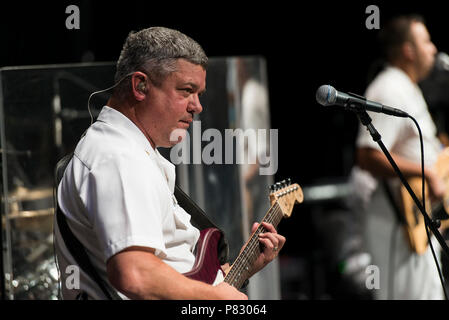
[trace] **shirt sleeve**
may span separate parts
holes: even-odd
[[[143,246],[155,249],[155,254],[162,258],[166,256],[166,249],[164,244],[163,231],[164,214],[169,210],[170,200],[168,191],[164,189],[164,180],[157,166],[148,158],[138,158],[125,155],[115,155],[104,159],[90,171],[88,179],[86,204],[94,228],[103,251],[105,261],[115,254],[130,246]]]

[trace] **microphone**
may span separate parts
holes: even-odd
[[[449,56],[447,53],[443,52],[439,52],[436,56],[435,62],[435,66],[438,70],[442,70],[449,71]]]
[[[400,117],[409,117],[408,113],[401,110],[380,104],[380,103],[368,100],[365,97],[350,93],[348,94],[338,91],[330,85],[323,85],[318,88],[316,95],[316,99],[318,103],[324,106],[335,105],[342,106],[347,109],[354,111],[371,111],[395,116]]]

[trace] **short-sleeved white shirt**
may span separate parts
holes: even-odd
[[[441,149],[441,145],[436,137],[436,127],[428,111],[428,108],[421,91],[417,85],[413,83],[405,72],[398,68],[389,66],[377,76],[367,89],[366,95],[367,99],[379,102],[388,106],[398,108],[408,113],[416,119],[421,129],[425,148],[425,164],[431,166],[435,161]],[[395,117],[379,113],[369,112],[373,124],[381,135],[382,141],[390,152],[397,154],[410,160],[419,163],[421,159],[420,143],[417,128],[411,119]],[[366,146],[381,150],[378,144],[372,138],[364,126],[360,125],[359,134],[356,142],[358,147]]]
[[[155,249],[155,255],[179,272],[183,273],[191,270],[195,259],[193,251],[199,236],[199,230],[191,225],[190,216],[177,203],[174,197],[175,175],[174,165],[160,155],[157,149],[153,149],[143,133],[130,120],[117,110],[104,106],[97,120],[88,130],[77,146],[72,159],[67,167],[58,189],[58,203],[76,237],[80,240],[86,249],[89,257],[99,273],[107,283],[106,263],[109,258],[130,246],[141,246]],[[58,229],[56,235],[56,250],[62,278],[62,290],[64,298],[73,298],[79,292],[66,288],[64,281],[69,274],[65,274],[65,267],[76,264],[62,242]],[[104,294],[83,272],[81,276],[81,289],[87,292],[93,299],[105,299]]]

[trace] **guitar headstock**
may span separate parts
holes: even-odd
[[[285,218],[290,217],[294,206],[296,202],[301,204],[303,201],[303,193],[301,187],[297,184],[292,184],[290,177],[289,179],[278,182],[270,186],[270,202],[272,206],[277,201]]]

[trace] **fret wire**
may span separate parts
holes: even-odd
[[[241,273],[244,266],[245,265],[249,265],[250,263],[248,256],[245,251],[246,250],[251,250],[253,246],[253,241],[249,242],[247,246],[237,259],[237,262],[230,271],[229,278],[234,278],[238,275],[239,271]]]
[[[252,250],[252,246],[253,248],[255,244],[258,244],[258,241],[254,241],[256,240],[256,237],[252,237],[248,243],[247,247],[242,251],[242,255],[244,255],[246,251],[251,248]],[[260,234],[258,233],[262,232],[263,226],[259,226],[255,233],[253,234],[255,235]],[[273,206],[273,210],[271,211],[278,211],[278,209]],[[265,221],[264,219],[261,221]]]
[[[237,261],[237,264],[233,265],[233,266],[228,274],[225,278],[225,280],[232,284],[235,280],[236,276],[240,276],[244,272],[249,272],[245,267],[250,267],[250,264],[254,263],[260,253],[260,250],[257,254],[254,252],[259,244],[259,242],[256,236],[257,235],[262,232],[264,228],[260,225],[254,234],[254,236],[250,238],[247,245],[240,255],[236,259],[242,261]],[[270,209],[262,220],[262,221],[266,222],[271,223],[276,227],[282,218],[282,213],[280,216],[281,209],[277,201]],[[248,253],[253,255],[248,257]]]
[[[241,256],[246,259],[246,263],[247,261],[248,263],[247,254],[248,251],[252,252],[255,248],[255,247],[260,242],[256,241],[256,237],[252,237],[248,243],[247,247],[242,252]],[[237,273],[237,271],[241,271],[242,263],[244,262],[239,262],[230,270],[232,271],[235,267],[235,272],[233,273]],[[271,211],[278,213],[280,208],[273,207],[274,210]],[[261,232],[263,228],[264,227],[260,226],[260,230],[256,231],[255,235]],[[268,222],[272,222],[271,219],[265,219],[262,221],[266,220]],[[269,218],[270,218],[274,215],[270,215]],[[255,261],[253,260],[252,259],[251,263]]]
[[[238,274],[238,272],[242,272],[242,268],[246,261],[246,264],[250,264],[247,262],[249,262],[253,263],[257,257],[258,255],[254,257],[254,255],[250,261],[248,261],[248,257],[247,253],[250,252],[254,252],[255,247],[259,244],[258,238],[254,237],[249,240],[247,247],[244,250],[241,255],[241,258],[245,260],[241,261],[237,261],[239,262],[231,269],[233,271],[235,267],[234,276]],[[268,214],[272,212],[275,213],[279,213],[280,209],[279,207],[274,207],[273,205],[271,212],[270,211],[262,221],[266,221],[271,223],[276,216],[272,214]],[[255,235],[261,232],[263,228],[261,225],[260,230],[259,230],[255,232]],[[278,221],[281,216],[277,215],[278,219]]]
[[[244,261],[238,261],[238,263],[231,269],[232,273],[227,278],[232,285],[233,281],[235,285],[240,286],[246,278],[241,277],[239,282],[240,283],[235,283],[236,277],[241,275],[244,272],[248,272],[245,267],[245,263],[249,268],[249,264],[251,264],[258,258],[258,253],[256,256],[254,250],[259,243],[259,241],[256,241],[256,237],[253,237],[250,241],[245,249],[242,253],[241,257]],[[253,255],[249,261],[247,253],[249,249],[250,254],[252,252]],[[269,218],[264,220],[268,222],[272,223],[272,214]],[[279,213],[279,208],[275,208],[272,212]],[[263,227],[260,228],[262,230],[256,231],[255,235],[262,231]],[[242,270],[244,267],[245,271]]]

